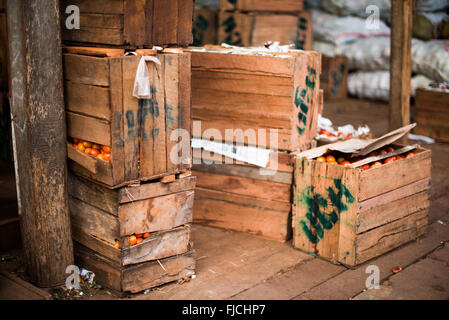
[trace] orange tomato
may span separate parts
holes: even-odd
[[[92,144],[92,148],[95,149],[100,150],[100,145],[96,144]]]
[[[107,161],[108,162],[112,161],[111,160],[111,153],[104,152],[103,155],[103,160]]]
[[[136,244],[141,244],[139,243],[143,242],[143,238],[137,238],[137,240]]]
[[[85,148],[83,144],[82,143],[78,143],[77,148],[79,151],[84,152]]]
[[[76,139],[74,138],[72,139],[73,143],[78,144],[79,143],[79,139]]]
[[[346,161],[344,157],[339,157],[337,160],[338,163],[340,164],[345,161]]]
[[[365,170],[363,171],[370,169],[371,168],[369,164],[366,164],[362,166],[362,170]]]
[[[142,238],[143,237],[143,233],[139,233],[141,234],[136,234],[137,239],[138,238]]]
[[[334,156],[330,155],[329,154],[326,158],[326,162],[329,162],[327,163],[332,162],[336,162],[336,160]]]
[[[150,235],[150,233],[148,232],[146,233],[144,233],[143,236],[144,239],[148,238]]]
[[[107,146],[102,146],[101,149],[103,152],[109,152],[110,153],[111,152],[111,148]]]
[[[379,167],[382,166],[382,163],[378,161],[374,162],[370,167],[371,168]]]
[[[389,162],[393,162],[397,159],[395,157],[391,157],[389,158],[388,158],[384,160],[384,164],[391,163]]]
[[[103,155],[103,153],[102,155],[101,153],[97,155],[97,158],[101,160],[104,160]]]
[[[92,143],[85,141],[83,142],[82,142],[85,148],[91,148],[92,147]]]
[[[78,146],[78,144],[74,143],[72,143],[72,147],[77,148]]]
[[[134,235],[130,235],[132,236],[129,236],[128,240],[130,245],[132,246],[136,244],[137,244],[137,237]]]
[[[119,249],[120,248],[120,244],[118,240],[117,239],[114,246]]]
[[[340,165],[347,166],[347,165],[351,165],[351,163],[350,162],[345,160],[346,161],[341,162]]]
[[[100,153],[98,149],[96,149],[92,148],[91,150],[90,148],[90,155],[94,157],[97,157]]]
[[[325,158],[323,156],[319,156],[321,157],[316,158],[316,161],[321,162],[326,162]]]
[[[409,152],[406,156],[405,158],[409,158],[413,156],[415,154],[413,152]]]
[[[85,148],[84,153],[89,154],[90,154],[90,153],[92,149],[90,148]]]

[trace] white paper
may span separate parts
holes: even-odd
[[[192,138],[192,148],[200,149],[201,148],[209,152],[213,152],[220,155],[233,159],[255,165],[261,167],[265,168],[268,164],[269,160],[269,156],[272,151],[268,149],[266,149],[248,146],[243,146],[231,144],[221,143],[213,141],[196,138]]]

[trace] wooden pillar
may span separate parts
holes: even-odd
[[[66,276],[65,271],[67,266],[73,264],[73,248],[71,236],[67,189],[67,171],[66,160],[67,154],[62,72],[62,59],[59,14],[59,0],[7,0],[8,33],[10,56],[12,133],[17,188],[23,247],[27,265],[27,273],[35,284],[44,287],[51,287],[65,283]]]
[[[390,73],[390,101],[389,124],[389,129],[392,130],[410,124],[410,107],[411,85],[411,48],[412,32],[413,0],[392,0],[391,15],[391,50]]]

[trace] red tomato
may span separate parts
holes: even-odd
[[[390,163],[396,161],[396,158],[395,157],[392,157],[388,158],[384,160],[384,164]]]
[[[336,160],[334,156],[330,155],[329,154],[326,158],[326,162],[330,163],[331,162],[335,162],[336,164]]]
[[[108,162],[112,161],[111,160],[111,153],[104,152],[103,155],[103,160],[107,161]]]
[[[365,170],[363,171],[370,169],[370,165],[368,164],[366,164],[362,166],[362,170]]]
[[[89,154],[90,154],[90,153],[92,149],[88,147],[86,149],[85,147],[84,153]]]
[[[352,164],[348,161],[344,161],[340,163],[340,165],[347,166],[347,165],[351,165]]]
[[[85,141],[83,142],[82,142],[85,148],[91,148],[92,147],[92,143]]]
[[[100,153],[98,149],[93,148],[91,149],[90,150],[90,155],[94,157],[97,157]]]
[[[374,162],[370,167],[371,168],[379,167],[382,166],[382,163],[378,161]]]
[[[85,148],[83,144],[82,143],[78,143],[77,148],[79,151],[84,152]]]
[[[109,152],[110,153],[111,152],[111,148],[107,146],[102,146],[101,149],[103,152]]]

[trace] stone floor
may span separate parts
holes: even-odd
[[[172,283],[128,298],[140,300],[153,299],[295,299],[299,300],[320,299],[449,299],[449,144],[437,144],[427,145],[433,152],[431,207],[427,233],[419,239],[354,268],[333,264],[295,249],[288,243],[279,243],[262,239],[245,234],[196,225],[193,226],[193,240],[197,255],[197,271],[195,279],[182,284]],[[376,136],[386,132],[387,128],[388,107],[384,104],[354,100],[325,104],[324,116],[330,118],[338,125],[350,123],[354,125],[368,124]],[[378,289],[366,290],[367,266],[376,265],[380,271],[380,285]],[[93,298],[98,299],[119,298],[100,290]],[[395,265],[403,268],[402,272],[393,275],[392,269]],[[0,299],[8,298],[0,288]]]

